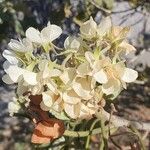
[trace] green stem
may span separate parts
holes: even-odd
[[[99,120],[100,119],[96,119],[92,124],[89,131],[90,133],[87,138],[85,149],[89,149],[89,145],[90,141],[91,133],[94,127]]]
[[[100,121],[100,125],[101,125],[101,136],[102,136],[102,141],[101,144],[102,146],[100,146],[100,150],[103,148],[103,149],[108,149],[108,143],[107,143],[107,135],[106,135],[106,131],[109,131],[108,127],[107,130],[106,129],[105,127],[104,121],[102,117]],[[106,131],[105,131],[106,130]]]
[[[90,132],[89,130],[87,131],[71,131],[67,130],[64,132],[64,136],[75,137],[79,137],[77,138],[81,137],[85,137],[89,135],[89,134],[93,135],[102,133],[101,132],[101,127],[99,128],[97,128],[93,130]],[[115,127],[112,127],[111,130],[116,129]],[[105,128],[104,131],[108,131],[109,130]]]

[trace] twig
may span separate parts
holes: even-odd
[[[114,140],[111,135],[110,128],[111,118],[113,114],[116,110],[113,104],[111,104],[111,111],[109,119],[108,128],[109,126],[109,137],[111,141],[115,146],[121,150],[122,150],[121,146],[117,144]]]
[[[97,8],[106,13],[109,13],[110,15],[111,11],[102,7],[101,7],[94,2],[95,1],[89,0],[89,2]]]

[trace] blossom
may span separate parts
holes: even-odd
[[[8,44],[8,45],[10,49],[8,51],[7,49],[3,51],[3,54],[2,54],[4,58],[5,58],[12,64],[17,64],[19,63],[21,58],[22,58],[22,55],[33,51],[33,46],[29,39],[25,38],[21,41],[22,40],[17,40],[11,39],[9,43]]]
[[[82,36],[88,39],[92,39],[92,38],[96,37],[97,27],[97,25],[95,21],[94,21],[92,17],[89,17],[91,18],[87,21],[82,24],[84,25],[81,25],[80,30]]]
[[[93,105],[89,103],[85,104],[81,102],[73,105],[68,103],[64,103],[64,107],[65,111],[69,117],[71,117],[73,119],[87,119],[91,118],[94,113],[95,115],[95,113],[97,110],[94,105]]]
[[[134,70],[126,67],[125,66],[124,62],[118,62],[114,64],[112,64],[111,60],[107,57],[103,58],[100,60],[94,60],[94,57],[92,53],[90,52],[86,52],[85,55],[93,70],[92,73],[93,78],[99,83],[102,84],[102,91],[107,95],[116,93],[120,92],[122,85],[125,89],[126,85],[124,84],[127,83],[134,82],[136,79],[138,75],[137,71]]]
[[[2,77],[2,80],[6,83],[8,84],[17,83],[22,79],[28,84],[30,85],[34,85],[37,84],[37,79],[36,81],[37,74],[33,72],[29,71],[25,69],[23,69],[17,66],[18,65],[11,64],[7,61],[5,61],[3,65],[3,67],[5,71],[7,74]]]
[[[11,39],[9,43],[8,44],[9,48],[14,51],[24,53],[30,51],[34,50],[33,49],[33,46],[31,41],[27,38],[26,38],[22,39],[22,40],[23,41],[19,40],[20,41],[12,39]]]
[[[55,93],[58,91],[56,91],[57,87],[54,81],[53,80],[54,77],[58,77],[61,73],[62,72],[58,69],[53,68],[54,66],[53,67],[53,62],[45,60],[43,60],[39,62],[37,66],[38,66],[38,70],[36,73],[26,70],[28,73],[32,73],[34,74],[29,74],[27,75],[31,78],[35,78],[33,79],[37,81],[36,82],[35,84],[28,84],[28,81],[27,84],[23,83],[24,84],[20,84],[21,80],[19,80],[18,87],[19,89],[16,91],[24,91],[23,89],[25,88],[29,90],[27,91],[30,91],[33,95],[40,94],[43,92],[45,87],[46,87],[51,90]]]
[[[110,30],[112,25],[111,26],[111,21],[110,17],[105,17],[107,18],[102,19],[101,23],[98,25],[96,23],[91,16],[90,19],[87,21],[82,24],[84,25],[81,25],[80,30],[82,36],[88,39],[97,38],[101,38]]]
[[[61,112],[63,108],[61,105],[62,101],[61,95],[59,94],[56,95],[56,94],[49,90],[50,91],[43,92],[42,95],[42,100],[40,104],[41,109],[45,111],[51,111],[49,112],[53,111],[57,112]]]
[[[107,17],[101,20],[100,24],[97,24],[91,16],[88,21],[84,22],[80,27],[80,33],[76,36],[70,36],[65,39],[64,44],[64,51],[60,53],[56,51],[61,49],[53,44],[53,41],[61,35],[62,31],[60,27],[50,23],[40,31],[32,27],[28,28],[25,33],[26,37],[21,40],[11,40],[8,45],[9,49],[4,50],[3,57],[8,60],[3,63],[4,71],[7,73],[1,78],[5,83],[10,84],[17,83],[17,88],[16,92],[17,96],[13,101],[9,103],[8,107],[11,115],[20,111],[25,111],[34,123],[34,130],[32,135],[31,142],[38,144],[49,143],[55,139],[60,137],[64,134],[65,128],[64,121],[76,121],[84,119],[90,119],[96,116],[98,118],[100,117],[98,112],[104,113],[104,107],[107,101],[105,98],[109,98],[114,99],[120,93],[123,88],[126,89],[126,83],[134,82],[138,76],[138,73],[133,69],[126,67],[126,60],[121,56],[126,55],[132,51],[136,51],[134,47],[128,43],[125,39],[129,30],[129,27],[118,27],[112,25],[110,17]],[[56,55],[56,61],[51,61],[50,55],[52,54]],[[62,60],[63,56],[59,61],[59,57],[64,55],[67,57]],[[55,53],[48,53],[52,49]],[[54,118],[49,117],[54,115]]]
[[[48,23],[48,25],[44,28],[43,28],[41,32],[38,30],[32,27],[30,27],[26,30],[26,34],[25,32],[27,38],[31,40],[30,41],[36,44],[41,45],[45,48],[49,47],[48,46],[48,44],[49,44],[56,39],[62,34],[62,30],[59,26],[52,24]]]
[[[13,116],[14,113],[18,113],[18,112],[21,108],[20,104],[19,104],[17,99],[14,97],[13,96],[13,101],[11,102],[9,102],[8,106],[8,110],[11,116]]]
[[[79,38],[69,36],[69,37],[66,38],[64,44],[65,49],[71,50],[75,50],[78,51],[81,46],[81,39]]]

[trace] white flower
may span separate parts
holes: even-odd
[[[62,103],[62,98],[61,94],[57,94],[57,95],[51,91],[49,90],[50,91],[43,92],[42,95],[42,102],[40,104],[41,109],[45,111],[50,111],[51,113],[51,111],[55,112],[59,112],[62,111],[63,108]]]
[[[76,94],[78,93],[74,93],[76,92],[72,89],[68,90],[66,90],[63,94],[63,101],[66,103],[74,105],[75,104],[79,103],[81,100],[81,98]]]
[[[14,113],[18,113],[18,111],[19,111],[21,107],[17,101],[18,100],[14,97],[13,96],[13,101],[11,102],[9,102],[8,106],[8,110],[11,116],[15,115],[14,114]]]
[[[18,64],[19,62],[20,53],[22,55],[23,53],[32,52],[33,50],[33,46],[31,42],[30,43],[29,39],[25,38],[21,41],[22,40],[18,40],[20,41],[12,39],[11,40],[8,45],[10,49],[11,50],[4,50],[2,56],[3,54],[3,57],[7,59],[11,64]]]
[[[74,68],[65,68],[63,72],[60,76],[60,78],[63,82],[63,83],[67,85],[68,84],[72,82],[76,75],[76,69]]]
[[[93,82],[91,77],[77,77],[73,80],[72,85],[72,87],[77,94],[79,96],[83,99],[88,100],[92,98],[93,96],[92,91],[94,87],[95,83]]]
[[[21,41],[22,40],[17,41],[19,40],[10,39],[12,40],[8,43],[8,47],[9,46],[11,50],[18,52],[27,53],[25,52],[32,51],[33,50],[33,46],[31,41],[27,38],[25,38]]]
[[[10,63],[16,65],[14,64],[18,64],[19,60],[16,58],[16,54],[13,52],[9,50],[4,50],[2,54],[4,58],[8,60],[9,62]]]
[[[17,83],[19,82],[19,80],[23,79],[26,83],[30,85],[34,85],[37,84],[37,79],[36,81],[37,74],[33,72],[21,68],[16,65],[11,64],[7,61],[5,61],[3,65],[3,67],[5,71],[7,74],[2,77],[3,81],[8,84]]]
[[[68,116],[74,119],[84,119],[88,118],[87,119],[91,118],[94,113],[95,115],[95,113],[97,110],[94,105],[93,105],[89,103],[88,102],[85,106],[85,104],[81,102],[77,102],[79,103],[73,105],[69,103],[64,103],[64,109]]]
[[[97,29],[97,25],[95,21],[94,21],[92,17],[89,18],[91,19],[83,23],[83,25],[81,25],[80,30],[82,36],[88,39],[92,39],[92,38],[96,37]]]
[[[81,45],[81,39],[79,38],[68,36],[70,37],[67,37],[64,43],[64,45],[65,49],[70,50],[74,50],[78,51]]]
[[[48,23],[47,27],[43,28],[41,32],[39,32],[39,31],[32,27],[31,27],[26,30],[26,37],[30,39],[30,41],[39,45],[45,46],[45,45],[49,44],[56,39],[62,34],[62,30],[59,26],[52,24]]]
[[[124,62],[119,62],[115,64],[112,64],[110,59],[108,58],[104,58],[100,60],[95,60],[94,62],[94,56],[92,56],[93,54],[89,52],[86,52],[86,56],[87,60],[90,63],[93,70],[92,73],[94,78],[98,83],[102,84],[102,90],[105,94],[110,95],[108,94],[113,94],[120,91],[122,86],[125,88],[126,87],[125,83],[127,83],[134,82],[138,76],[137,70],[136,72],[135,70],[128,68],[126,68]]]
[[[122,52],[120,53],[125,53],[125,55],[127,55],[133,51],[136,51],[135,47],[125,41],[124,41],[120,43],[118,47],[118,49]]]
[[[74,119],[77,119],[80,113],[80,103],[78,103],[74,105],[68,103],[64,103],[64,109],[68,116]]]
[[[51,68],[51,65],[50,67],[48,61],[43,61],[39,64],[38,68],[41,70],[37,73],[37,84],[33,86],[30,86],[29,88],[33,95],[37,94],[41,94],[44,90],[44,86],[47,86],[49,90],[50,90],[54,93],[56,94],[58,93],[57,89],[57,85],[53,80],[52,78],[54,77],[58,77],[63,73],[60,70]]]
[[[100,38],[104,36],[111,28],[111,26],[112,26],[110,17],[107,17],[103,19],[102,20],[98,26],[95,21],[94,21],[92,17],[89,17],[91,18],[87,21],[82,24],[84,25],[81,25],[80,30],[82,36],[88,39],[96,38]]]
[[[102,20],[98,26],[97,29],[97,33],[98,37],[102,37],[103,36],[110,31],[111,27],[112,27],[111,18],[109,17],[107,17],[103,19]]]

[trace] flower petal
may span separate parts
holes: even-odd
[[[80,47],[80,39],[79,38],[68,36],[70,37],[67,37],[64,43],[64,45],[65,49],[69,49],[78,50]]]
[[[122,80],[128,83],[133,82],[137,79],[138,75],[137,71],[134,70],[129,68],[125,68],[124,71],[124,73],[122,77],[121,78]]]
[[[130,52],[135,51],[136,51],[135,47],[128,43],[124,41],[119,45],[119,49],[121,49],[126,52],[125,53],[127,56]]]
[[[62,74],[61,76],[60,74],[60,78],[66,85],[69,81],[70,82],[74,79],[75,75],[75,68],[67,68],[69,69],[65,69],[63,73]]]
[[[2,56],[3,54],[3,57],[7,59],[11,64],[18,64],[19,61],[18,60],[16,57],[16,55],[12,52],[8,50],[4,50]]]
[[[35,43],[41,44],[39,43],[43,42],[41,41],[40,32],[34,28],[32,27],[31,27],[27,29],[25,35],[26,33],[26,37],[31,41]]]
[[[110,95],[111,94],[116,95],[117,92],[118,94],[121,90],[121,85],[119,80],[112,78],[110,78],[107,83],[102,85],[102,90],[106,95]]]
[[[11,80],[15,83],[18,82],[19,77],[24,73],[24,70],[23,69],[18,67],[18,66],[10,64],[8,61],[5,61],[3,65],[3,67],[5,71],[9,76]]]
[[[51,107],[53,105],[54,101],[53,97],[54,99],[54,94],[50,91],[46,91],[48,92],[43,92],[42,95],[43,102],[47,107]]]
[[[85,57],[86,59],[90,64],[92,68],[92,66],[95,60],[93,53],[92,53],[88,51],[85,53]]]
[[[91,71],[90,67],[88,62],[84,62],[86,63],[82,63],[82,64],[78,66],[77,71],[78,74],[82,76],[87,75],[89,75]]]
[[[75,119],[79,116],[80,112],[80,103],[76,104],[77,105],[67,104],[69,103],[64,103],[64,109],[68,116],[74,119]]]
[[[2,77],[2,81],[6,83],[7,84],[13,84],[14,83],[9,76],[10,75],[5,74],[7,75],[5,75]]]
[[[109,29],[110,30],[112,25],[111,22],[111,18],[109,17],[107,17],[103,19],[102,20],[98,26],[98,27],[97,31],[99,36],[104,36],[108,31],[109,33]]]
[[[31,72],[27,70],[23,70],[23,76],[25,81],[30,85],[36,85],[37,84],[37,80],[36,77],[37,79],[37,74],[33,72]]]
[[[91,39],[95,37],[96,35],[97,25],[95,21],[94,21],[92,17],[89,17],[91,18],[87,21],[82,24],[84,25],[81,25],[80,30],[80,31],[83,36],[83,37]]]
[[[94,79],[99,83],[104,84],[102,83],[107,83],[108,80],[107,75],[103,69],[101,69],[101,70],[94,74]]]
[[[63,95],[63,98],[64,102],[71,104],[76,104],[81,101],[81,100],[77,94],[76,94],[74,90],[70,90],[66,91]]]
[[[55,25],[48,25],[48,26],[44,28],[41,32],[41,36],[45,43],[46,42],[51,42],[56,39],[62,34],[62,30],[59,26]]]
[[[78,95],[79,96],[86,100],[90,99],[92,97],[91,92],[91,79],[77,77],[73,82],[72,87],[74,90]]]

